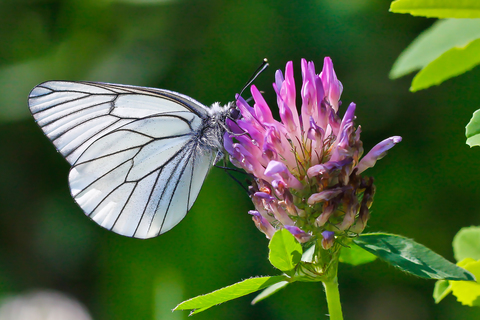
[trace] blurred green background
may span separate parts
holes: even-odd
[[[273,108],[275,103],[272,86],[275,71],[292,59],[300,80],[300,58],[312,59],[320,72],[324,56],[332,57],[338,77],[344,85],[343,106],[353,101],[357,103],[357,124],[361,124],[365,150],[391,135],[402,135],[403,141],[366,173],[376,178],[377,192],[368,231],[386,231],[414,238],[453,262],[451,239],[461,227],[480,224],[478,160],[480,149],[470,149],[465,144],[464,127],[480,104],[479,69],[475,70],[431,89],[413,94],[408,92],[411,76],[393,82],[386,77],[397,56],[432,20],[388,13],[389,0],[243,1],[105,0],[4,0],[0,2],[0,202],[0,295],[19,294],[40,288],[55,289],[78,299],[88,308],[94,319],[186,319],[188,312],[170,312],[179,302],[256,275],[279,274],[267,261],[267,239],[255,227],[247,211],[253,207],[244,191],[220,169],[213,168],[190,214],[172,231],[151,240],[130,239],[108,232],[89,220],[70,198],[67,179],[69,166],[33,121],[27,106],[28,93],[37,84],[48,79],[86,80],[158,87],[184,93],[206,104],[231,101],[262,60],[267,56],[271,66],[256,82]],[[339,266],[340,292],[346,319],[436,319],[478,319],[480,310],[461,306],[452,295],[436,306],[431,296],[434,282],[415,278],[377,261],[360,267]],[[321,284],[295,283],[271,298],[251,307],[253,295],[218,306],[198,315],[194,319],[326,319],[327,308]]]

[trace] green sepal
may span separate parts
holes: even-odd
[[[429,279],[474,281],[475,277],[468,271],[459,267],[422,245],[410,239],[398,235],[383,233],[372,233],[370,234],[363,234],[353,240],[357,245],[377,256],[381,259],[406,272],[420,277]]]
[[[281,229],[276,231],[269,243],[269,260],[274,267],[284,272],[292,271],[300,261],[302,257],[303,250],[301,245],[289,231],[285,229]]]
[[[346,248],[341,248],[339,259],[340,262],[348,264],[355,266],[368,263],[373,261],[377,259],[377,256],[373,254],[353,243],[352,243]]]
[[[180,310],[194,310],[189,314],[192,315],[201,312],[209,308],[227,301],[229,301],[266,288],[283,281],[288,281],[287,276],[266,276],[262,277],[258,277],[247,279],[227,287],[214,291],[210,293],[192,298],[181,303],[174,308],[173,311]]]
[[[288,285],[291,282],[285,281],[281,281],[265,289],[258,295],[252,300],[251,304],[253,305],[260,301],[265,299],[279,291]]]
[[[308,282],[315,282],[324,281],[325,277],[324,270],[319,266],[312,263],[305,262],[301,261],[302,262],[298,263],[291,278],[293,281]]]

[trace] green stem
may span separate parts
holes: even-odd
[[[323,282],[325,290],[330,318],[330,320],[343,320],[343,316],[341,307],[340,298],[338,286],[337,276],[333,279],[328,281]]]

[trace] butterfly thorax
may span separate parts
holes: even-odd
[[[208,116],[203,120],[203,124],[201,132],[199,132],[199,142],[204,146],[206,146],[212,149],[220,151],[224,149],[223,144],[223,137],[225,133],[226,129],[225,122],[229,113],[231,106],[231,102],[224,106],[222,106],[216,101],[208,110]]]

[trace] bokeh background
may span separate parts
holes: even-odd
[[[480,149],[471,149],[465,144],[464,127],[480,104],[479,73],[477,69],[436,87],[413,94],[408,92],[411,76],[395,81],[388,80],[388,73],[395,59],[412,40],[435,20],[388,13],[389,0],[251,0],[239,1],[217,0],[2,0],[0,4],[0,224],[0,298],[45,289],[63,293],[81,302],[96,320],[149,319],[186,319],[188,312],[170,312],[179,302],[256,275],[279,274],[267,261],[267,239],[256,229],[247,211],[253,207],[244,191],[220,169],[212,170],[192,210],[177,227],[160,237],[145,241],[118,236],[99,227],[85,216],[70,197],[67,178],[69,166],[33,121],[27,106],[28,93],[37,83],[53,79],[102,81],[165,88],[186,94],[206,104],[231,101],[263,59],[268,57],[271,67],[255,81],[273,107],[275,103],[272,86],[275,71],[291,59],[300,78],[300,58],[312,59],[320,72],[324,56],[331,56],[344,89],[342,100],[346,106],[352,101],[357,103],[357,114],[366,151],[387,136],[402,135],[403,141],[366,173],[376,178],[377,192],[367,231],[387,231],[413,238],[453,261],[451,239],[461,227],[480,224],[478,160]],[[357,267],[341,265],[339,273],[340,291],[346,319],[479,319],[480,309],[461,306],[452,296],[435,306],[432,296],[434,282],[409,276],[380,261]],[[327,308],[321,283],[295,283],[269,299],[251,307],[252,295],[213,308],[194,317],[199,319],[326,319]]]

